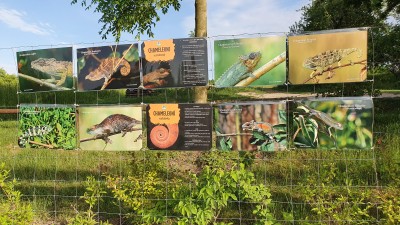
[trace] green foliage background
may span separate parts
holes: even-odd
[[[327,114],[329,117],[343,125],[343,130],[331,128],[332,136],[329,136],[329,132],[320,132],[313,124],[318,123],[318,128],[321,127],[330,128],[327,125],[317,120],[311,115],[304,115],[307,129],[307,135],[304,135],[303,131],[300,132],[294,141],[294,145],[301,143],[310,147],[326,149],[339,148],[358,149],[370,149],[373,145],[372,131],[373,125],[373,103],[370,99],[364,98],[352,98],[332,99],[328,100],[311,100],[301,101],[303,103],[311,108]],[[293,126],[294,133],[299,127],[299,123],[293,122]],[[295,112],[293,116],[295,120],[299,120],[299,114]],[[314,141],[315,136],[318,142]],[[336,141],[337,146],[334,145]]]
[[[19,130],[18,134],[19,136],[29,129],[34,127],[47,125],[52,128],[51,132],[45,135],[32,137],[34,141],[37,142],[53,146],[55,148],[70,149],[74,149],[76,146],[76,137],[75,108],[70,106],[64,106],[60,105],[56,107],[54,106],[43,106],[23,105],[20,107],[19,122]],[[40,146],[31,143],[30,147],[40,148]]]
[[[286,36],[269,36],[271,37],[247,38],[238,39],[216,40],[214,43],[214,80],[218,80],[224,72],[228,70],[233,65],[238,62],[240,56],[247,56],[252,52],[261,52],[261,58],[260,60],[254,69],[255,70],[286,51]],[[283,84],[286,80],[286,66],[284,62],[277,66],[277,67],[265,74],[259,79],[253,82],[250,86],[271,85],[276,85]]]
[[[0,106],[16,106],[17,104],[17,97],[16,92],[17,94],[18,81],[17,77],[12,75],[7,74],[6,71],[1,68],[0,69],[0,97],[1,95],[0,102]]]

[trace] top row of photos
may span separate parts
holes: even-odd
[[[251,38],[223,39],[213,41],[212,59],[214,76],[209,78],[209,56],[206,38],[192,38],[146,41],[139,43],[80,48],[76,48],[76,63],[73,57],[73,47],[34,50],[17,52],[18,72],[21,92],[68,90],[88,91],[93,90],[136,88],[143,88],[147,89],[158,88],[204,86],[208,85],[209,80],[214,80],[214,86],[218,88],[248,86],[272,86],[281,85],[287,82],[294,85],[302,84],[358,82],[366,81],[367,71],[367,30],[353,30],[347,31],[320,33],[313,33],[305,35],[281,36],[271,36]]]

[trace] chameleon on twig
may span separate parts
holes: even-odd
[[[344,128],[342,124],[334,119],[329,115],[323,112],[313,109],[310,107],[306,105],[299,102],[297,102],[297,110],[301,110],[303,111],[302,115],[299,115],[298,118],[300,118],[301,122],[304,122],[304,117],[308,117],[312,119],[313,119],[314,122],[312,123],[315,128],[315,129],[319,129],[319,124],[322,124],[321,128],[327,129],[325,131],[323,130],[322,132],[326,133],[332,138],[335,143],[335,147],[336,145],[336,141],[333,137],[333,135],[331,129],[333,128],[336,130],[343,130]],[[298,132],[300,131],[301,127],[299,127],[295,133],[294,138],[296,137]],[[314,139],[315,141],[317,136],[315,136]]]
[[[132,131],[133,127],[142,123],[140,121],[125,115],[121,114],[112,114],[104,119],[101,123],[94,125],[90,128],[87,129],[87,133],[93,135],[97,138],[98,137],[102,139],[107,143],[112,143],[112,142],[108,137],[114,134],[118,133],[122,133],[122,137],[123,137],[127,134],[125,133]]]
[[[265,122],[257,122],[253,120],[251,120],[251,121],[243,123],[242,126],[242,130],[245,131],[252,131],[254,135],[254,132],[259,132],[257,133],[261,134],[267,138],[263,139],[266,140],[262,143],[269,143],[275,141],[276,141],[274,129],[272,124]]]
[[[273,126],[270,124],[266,122],[257,122],[253,120],[251,120],[251,121],[243,123],[242,126],[242,130],[246,131],[246,130],[250,131],[254,131],[255,130],[259,132],[262,132],[273,133]]]
[[[50,76],[52,78],[48,79],[45,79],[46,82],[54,84],[57,86],[60,86],[64,84],[66,80],[67,76],[72,77],[73,73],[72,61],[58,61],[54,58],[40,58],[31,62],[31,68],[35,70],[46,74]]]
[[[106,85],[111,78],[114,73],[119,69],[122,76],[126,76],[130,74],[131,67],[128,61],[123,58],[114,57],[110,57],[103,60],[102,60],[99,66],[94,70],[89,73],[85,78],[86,79],[91,81],[95,81],[100,80],[104,78],[105,80],[104,82]]]
[[[248,55],[244,55],[239,57],[239,61],[232,65],[228,70],[224,72],[221,76],[214,84],[218,87],[230,87],[234,86],[242,80],[250,76],[253,76],[251,72],[252,72],[257,64],[261,58],[261,53],[259,52],[252,52]]]
[[[335,120],[329,115],[323,112],[313,109],[307,105],[298,103],[299,105],[297,108],[303,109],[308,115],[318,120],[329,127],[329,128],[333,128],[339,130],[343,130],[343,125]]]
[[[320,73],[326,72],[324,70],[328,70],[328,75],[326,79],[330,79],[334,76],[334,71],[331,70],[333,65],[333,64],[337,63],[339,67],[341,64],[341,60],[346,57],[350,55],[351,53],[358,52],[358,58],[361,57],[361,50],[356,48],[349,48],[345,49],[335,49],[326,51],[313,56],[308,58],[304,60],[303,67],[314,71],[309,75],[310,79],[307,79],[304,83],[308,82],[311,79],[314,79],[317,84],[320,81],[315,77],[318,75],[323,75],[321,74],[315,73],[319,70],[323,72]]]

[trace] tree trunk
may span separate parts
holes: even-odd
[[[207,0],[195,0],[195,36],[198,37],[207,37]],[[195,103],[206,103],[207,101],[207,87],[205,86],[203,87],[194,87],[195,97]]]

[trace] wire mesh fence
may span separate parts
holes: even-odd
[[[398,186],[399,159],[400,144],[398,120],[399,110],[397,98],[373,98],[375,103],[374,146],[371,150],[344,149],[340,150],[301,149],[291,149],[275,152],[246,151],[226,152],[213,150],[204,152],[166,151],[149,151],[145,146],[141,151],[131,152],[84,151],[76,150],[20,149],[18,145],[18,107],[9,105],[5,96],[2,100],[4,106],[0,107],[0,145],[2,149],[0,159],[11,172],[10,177],[17,181],[15,188],[22,192],[22,198],[32,204],[36,224],[66,224],[79,216],[97,221],[107,221],[112,224],[130,224],[134,223],[163,224],[207,224],[211,223],[240,224],[269,224],[265,221],[278,222],[282,224],[304,224],[308,223],[329,224],[383,224],[399,222],[398,212],[400,206]],[[17,104],[24,103],[40,104],[44,103],[59,104],[69,103],[78,104],[86,96],[80,97],[81,93],[73,93],[67,98],[60,92],[56,93],[23,94],[17,95]],[[168,102],[173,98],[177,99],[186,94],[174,92],[170,98],[165,90],[165,100],[156,96],[156,100]],[[89,101],[95,105],[103,103],[99,92],[94,92]],[[343,84],[339,89],[342,96],[353,86]],[[211,103],[216,100],[216,91],[211,89]],[[188,100],[194,95],[188,89],[182,92],[187,92]],[[373,90],[373,80],[366,83],[369,89]],[[312,85],[313,93],[317,93],[318,85]],[[121,96],[119,92],[115,97],[121,104]],[[138,103],[147,102],[139,97]],[[289,92],[289,87],[285,86],[283,90]],[[142,139],[147,140],[145,131]],[[13,48],[2,51],[15,51]],[[93,177],[91,183],[89,177]]]

